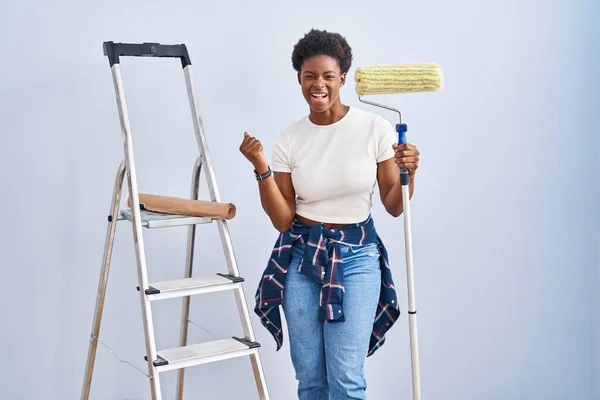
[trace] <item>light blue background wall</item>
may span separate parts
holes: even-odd
[[[411,141],[421,149],[422,161],[413,206],[414,244],[424,400],[600,400],[599,240],[598,39],[598,6],[592,1],[381,1],[374,5],[356,2],[175,2],[115,1],[93,2],[28,0],[1,5],[0,115],[4,140],[0,159],[3,187],[2,272],[0,350],[4,361],[0,367],[0,391],[5,399],[76,399],[81,387],[113,181],[123,150],[110,72],[100,44],[104,41],[187,43],[195,68],[201,109],[223,198],[237,204],[239,214],[230,225],[250,301],[276,235],[260,207],[251,167],[237,150],[245,129],[261,138],[268,152],[284,127],[307,112],[290,64],[291,47],[311,26],[342,32],[354,47],[356,65],[437,61],[445,68],[446,88],[440,93],[382,98],[403,109]],[[140,191],[187,197],[196,150],[181,70],[176,61],[127,59],[122,65],[136,148]],[[123,224],[117,234],[101,339],[121,357],[144,369],[143,342],[131,230]],[[370,399],[408,399],[411,393],[406,312],[384,346],[367,364]],[[243,359],[191,369],[187,375],[188,398],[255,399],[248,361]],[[94,399],[148,399],[147,378],[99,346],[92,392]],[[177,278],[184,270],[185,229],[146,233],[151,280]],[[221,338],[240,334],[232,296],[227,293],[193,299],[192,320]],[[270,337],[253,316],[273,400],[294,398],[295,382],[286,347],[278,354]],[[402,220],[387,217],[378,203],[374,211],[380,232],[390,249],[404,312],[406,307]],[[171,347],[178,341],[179,301],[160,302],[154,307],[159,347]],[[223,266],[214,225],[199,229],[198,267],[211,274]],[[174,394],[175,373],[163,375],[165,399]],[[351,83],[341,93],[348,104],[358,105]],[[191,340],[209,340],[212,336],[192,325]]]

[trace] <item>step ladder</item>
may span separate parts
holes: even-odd
[[[159,373],[178,369],[177,399],[183,399],[184,375],[185,368],[243,356],[249,356],[260,400],[268,400],[269,396],[259,353],[260,344],[256,342],[242,285],[244,281],[240,276],[227,223],[224,219],[165,214],[148,211],[140,204],[133,150],[132,137],[120,69],[120,57],[157,57],[180,58],[183,70],[199,153],[193,168],[191,198],[198,200],[201,170],[206,176],[211,201],[221,202],[196,98],[194,77],[186,45],[166,45],[155,43],[115,43],[110,41],[103,44],[104,54],[108,59],[112,74],[124,144],[124,159],[119,166],[114,186],[107,231],[83,386],[81,399],[85,400],[89,398],[112,253],[117,222],[128,221],[133,225],[133,232],[146,348],[146,359],[152,400],[162,400]],[[244,336],[196,344],[188,344],[188,321],[190,306],[190,296],[228,290],[234,291]],[[149,283],[146,262],[142,229],[162,228],[188,226],[187,256],[184,277],[179,280]],[[197,275],[193,273],[196,224],[217,223],[227,265],[228,273],[215,273],[211,275]],[[156,350],[151,308],[151,301],[181,297],[183,304],[180,346],[176,348]],[[127,178],[130,208],[120,209],[121,193],[126,174]]]

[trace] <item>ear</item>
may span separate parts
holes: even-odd
[[[301,76],[299,72],[297,74],[297,79],[299,84],[301,84]]]
[[[344,86],[345,82],[346,82],[346,78],[347,74],[346,73],[342,73],[341,75],[340,82],[340,86]]]

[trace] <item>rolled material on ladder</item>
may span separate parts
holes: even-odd
[[[168,214],[201,217],[230,220],[236,215],[236,206],[231,203],[227,203],[199,200],[143,193],[139,193],[139,200],[144,209],[155,212]],[[127,195],[126,204],[131,207],[129,195]]]

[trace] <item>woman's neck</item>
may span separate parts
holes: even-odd
[[[309,118],[314,124],[319,125],[329,125],[339,121],[346,115],[349,109],[349,106],[344,105],[341,103],[337,103],[327,110],[323,112],[316,112],[311,109],[310,111]]]

